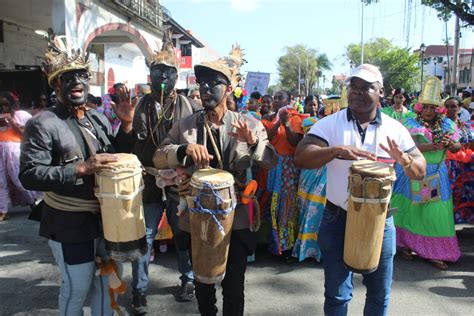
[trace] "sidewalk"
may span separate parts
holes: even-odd
[[[38,236],[38,223],[26,219],[29,209],[14,209],[10,214],[12,219],[0,223],[0,315],[57,315],[57,299],[60,281],[59,274],[45,239]],[[397,257],[395,263],[394,282],[389,315],[472,315],[474,304],[474,225],[458,226],[458,235],[463,255],[458,263],[451,265],[449,271],[438,271],[428,263],[417,258],[412,262],[406,262]],[[263,249],[257,252],[257,262],[249,265],[246,275],[246,315],[322,315],[324,280],[322,265],[312,260],[293,265],[287,265],[272,257]],[[196,302],[180,303],[175,300],[175,296],[178,292],[179,279],[175,263],[175,253],[170,249],[166,254],[157,253],[155,261],[150,267],[151,283],[148,293],[148,302],[150,315],[198,315]],[[353,301],[350,305],[350,315],[362,315],[365,294],[360,275],[355,275],[354,280],[355,289]],[[119,298],[119,304],[129,309],[131,296],[130,288],[127,294]],[[124,277],[128,285],[131,281],[131,266],[127,262],[124,266]],[[221,290],[218,289],[218,306],[221,311]],[[90,315],[89,309],[85,315]]]

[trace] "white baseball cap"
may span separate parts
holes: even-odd
[[[352,78],[355,77],[359,78],[367,82],[371,83],[378,82],[382,85],[383,85],[383,78],[381,73],[378,67],[375,66],[370,64],[362,64],[353,70],[353,71],[351,75],[346,79],[346,83],[349,83]]]

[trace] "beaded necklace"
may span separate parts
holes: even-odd
[[[436,144],[440,143],[443,137],[443,131],[441,125],[442,121],[442,117],[440,115],[436,114],[435,118],[432,122],[426,121],[421,117],[421,113],[417,115],[417,120],[421,125],[432,133],[432,141],[435,145]]]

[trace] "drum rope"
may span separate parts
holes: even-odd
[[[350,180],[349,191],[352,192],[352,188],[354,181],[362,183],[363,189],[363,197],[357,197],[350,193],[350,198],[353,202],[360,203],[375,204],[386,203],[390,202],[391,194],[383,198],[379,197],[380,198],[367,198],[368,194],[368,188],[367,184],[370,182],[374,182],[378,183],[379,187],[379,192],[382,192],[382,188],[385,184],[385,181],[395,181],[396,177],[392,176],[384,178],[363,178],[358,174],[354,174],[350,176]]]
[[[220,233],[224,235],[224,228],[215,215],[227,215],[234,210],[236,206],[236,202],[232,199],[232,203],[227,209],[221,210],[212,210],[204,207],[201,203],[201,195],[204,194],[202,190],[197,197],[193,199],[197,207],[193,208],[189,207],[189,211],[196,213],[200,213],[209,214],[213,220],[216,224]],[[203,188],[210,189],[214,197],[219,200],[218,205],[225,202],[219,194],[219,193],[215,191],[213,186],[209,183],[205,182],[203,184]]]

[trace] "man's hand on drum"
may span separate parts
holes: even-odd
[[[206,147],[202,145],[196,144],[188,144],[186,148],[186,154],[192,158],[194,162],[198,167],[199,168],[206,168],[208,167],[210,162],[213,158],[213,156],[209,154]]]
[[[349,146],[335,146],[336,150],[337,158],[348,160],[357,160],[361,159],[376,160],[376,158],[375,154],[367,151],[361,150],[355,147]]]
[[[75,166],[75,172],[77,177],[79,177],[87,175],[91,175],[103,169],[111,169],[114,167],[108,163],[119,161],[118,158],[115,154],[101,153],[103,154],[97,154],[90,157],[84,163],[80,163]]]
[[[379,145],[383,150],[389,154],[389,156],[399,164],[403,166],[404,166],[410,163],[410,157],[402,151],[396,142],[389,137],[387,137],[387,141],[388,147],[387,147],[381,143]]]
[[[258,139],[257,138],[252,132],[252,131],[248,126],[246,122],[242,121],[237,121],[236,123],[232,123],[232,126],[236,128],[236,132],[232,133],[229,133],[230,136],[238,139],[238,141],[245,142],[250,146],[255,145]]]

